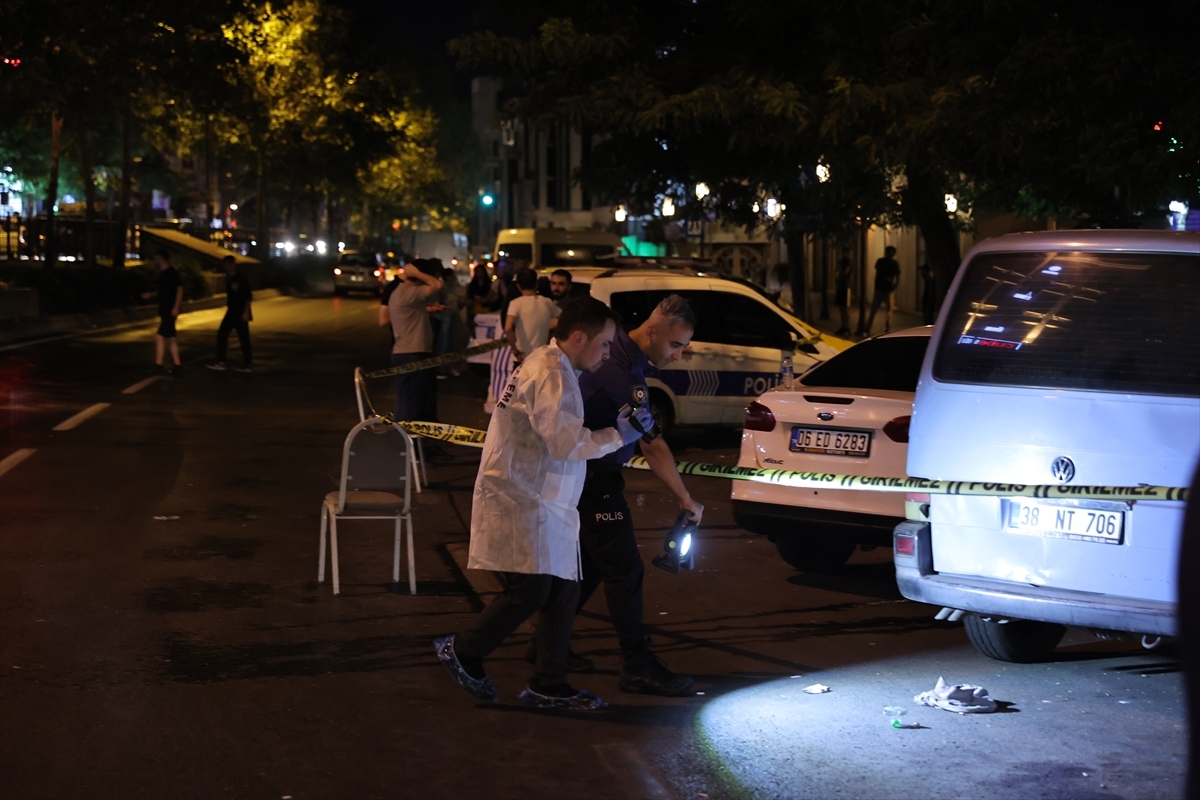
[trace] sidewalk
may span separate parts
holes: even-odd
[[[0,323],[0,347],[46,340],[145,323],[157,318],[157,306],[151,303],[141,305],[91,313],[45,316]],[[227,303],[224,292],[204,299],[182,303],[181,313],[192,311],[222,307]],[[279,289],[261,289],[254,292],[255,301],[280,296]]]
[[[832,294],[829,298],[828,318],[821,320],[821,293],[812,293],[810,306],[813,310],[811,317],[802,319],[825,333],[836,336],[840,323],[839,309],[834,305]],[[924,322],[920,312],[893,311],[890,331],[897,331],[912,327],[922,326]],[[849,327],[853,334],[842,338],[852,341],[857,341],[863,338],[854,334],[858,331],[859,308],[856,304],[849,308]],[[886,317],[885,311],[882,307],[877,314],[871,332],[873,336],[884,332]],[[865,311],[869,320],[870,314],[869,303]]]

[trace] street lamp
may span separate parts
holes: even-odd
[[[958,201],[954,194],[945,194],[944,201],[945,199],[945,204],[946,212],[952,214],[957,212],[958,208]]]
[[[674,202],[671,197],[668,196],[663,198],[661,209],[662,216],[667,217],[673,216],[676,210]]]
[[[701,182],[696,185],[695,190],[695,195],[697,200],[701,200],[710,194],[710,187],[705,183]]]
[[[232,211],[237,211],[239,207],[237,203],[233,203],[229,205],[229,210]]]
[[[488,194],[484,194],[481,198],[481,201],[484,206],[490,206],[494,204],[494,199],[492,195]]]
[[[628,213],[624,205],[618,205],[614,211],[614,220],[619,223],[625,222],[627,218]]]

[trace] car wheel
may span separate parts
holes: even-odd
[[[674,409],[669,396],[660,390],[655,389],[650,391],[650,412],[661,432],[665,433],[673,427],[675,423]]]
[[[964,624],[969,640],[980,653],[995,660],[1016,663],[1035,663],[1046,659],[1058,645],[1066,631],[1066,627],[1058,624],[1025,620],[1008,620],[1004,621],[975,614],[967,614],[964,618]]]
[[[797,570],[815,572],[834,572],[844,565],[856,549],[856,544],[852,542],[820,540],[809,536],[777,536],[774,540],[777,550],[784,561]]]

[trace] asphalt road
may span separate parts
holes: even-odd
[[[416,505],[418,596],[390,587],[391,529],[387,522],[342,526],[342,597],[315,582],[319,502],[336,482],[342,439],[356,420],[351,368],[386,366],[389,334],[375,326],[375,302],[365,298],[281,298],[256,304],[253,331],[259,369],[253,376],[205,370],[220,311],[195,312],[179,323],[186,373],[124,393],[151,375],[153,325],[0,351],[0,459],[33,450],[0,479],[0,794],[15,798],[599,797],[604,798],[860,797],[1179,797],[1186,738],[1179,675],[1170,654],[1072,632],[1051,663],[1025,666],[993,663],[971,650],[960,625],[933,621],[934,609],[900,599],[891,576],[889,551],[861,553],[836,577],[797,573],[783,563],[769,543],[732,525],[725,481],[687,479],[707,507],[696,571],[675,576],[650,568],[646,581],[647,613],[657,648],[670,666],[697,677],[697,697],[668,699],[624,695],[617,689],[617,647],[598,597],[577,623],[575,648],[599,662],[599,672],[575,680],[611,702],[610,712],[591,715],[533,712],[515,702],[528,674],[522,639],[505,644],[487,665],[502,695],[500,704],[480,705],[452,685],[432,654],[431,638],[463,627],[480,606],[446,547],[464,541],[478,451],[450,448],[429,466],[432,484]],[[651,474],[631,473],[629,496],[647,560],[677,512]],[[986,686],[1006,713],[964,717],[912,704],[939,677]],[[439,383],[442,420],[484,427],[482,378],[468,375]],[[735,461],[737,432],[682,431],[667,437],[681,459]],[[903,704],[920,729],[891,729],[882,707]],[[52,429],[87,408],[96,413],[68,431]],[[390,404],[390,384],[372,385],[377,406]],[[828,694],[804,695],[802,687],[819,682],[832,688]]]

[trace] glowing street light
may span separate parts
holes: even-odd
[[[482,205],[490,207],[494,203],[494,199],[492,195],[488,194],[484,194],[481,198]]]
[[[831,170],[828,164],[818,163],[815,169],[816,175],[820,183],[825,183],[831,181]]]
[[[237,203],[233,203],[229,205],[229,210],[232,211],[237,211],[239,207]]]
[[[709,186],[705,183],[701,182],[696,185],[695,190],[695,195],[698,201],[711,194]]]
[[[661,209],[662,216],[667,217],[673,216],[676,210],[674,202],[672,198],[668,196],[663,198]]]
[[[626,221],[628,213],[624,205],[618,205],[614,211],[614,220],[619,223]]]
[[[945,194],[945,206],[947,213],[956,213],[958,209],[958,201],[954,194]]]
[[[768,198],[766,202],[766,215],[773,219],[778,217],[780,213],[780,203],[774,198]]]

